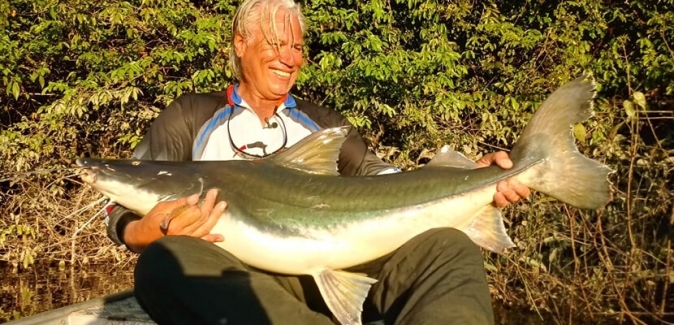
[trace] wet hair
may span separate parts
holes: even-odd
[[[247,42],[251,41],[252,32],[259,29],[267,40],[271,39],[272,43],[278,43],[275,38],[278,36],[278,29],[276,24],[275,17],[279,9],[287,10],[291,17],[297,17],[303,37],[305,33],[305,18],[300,9],[300,5],[291,0],[245,0],[239,7],[236,12],[232,23],[231,36],[231,46],[229,54],[229,65],[235,77],[240,81],[242,77],[242,72],[241,61],[236,53],[234,41],[237,34],[241,34]],[[270,23],[268,29],[262,23],[267,21]],[[266,15],[267,19],[263,19]]]

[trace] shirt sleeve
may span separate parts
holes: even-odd
[[[174,101],[154,120],[149,129],[135,149],[133,155],[133,159],[150,160],[179,161],[190,161],[193,142],[201,125],[211,117],[218,107],[227,103],[223,93],[211,93],[209,94],[191,94],[181,96]],[[142,218],[133,212],[119,205],[111,204],[106,210],[108,214],[106,219],[107,235],[112,241],[119,245],[124,245],[123,236],[126,226],[131,222]]]

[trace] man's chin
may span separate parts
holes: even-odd
[[[284,95],[288,93],[293,86],[295,81],[296,81],[296,77],[291,75],[290,77],[282,77],[272,73],[272,75],[269,79],[269,88],[270,92],[276,95]]]
[[[279,84],[275,85],[271,85],[270,90],[270,91],[275,97],[282,98],[287,95],[292,87],[292,83],[283,83],[283,85],[279,85]]]

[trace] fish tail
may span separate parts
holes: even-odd
[[[596,92],[594,80],[584,75],[564,85],[551,94],[532,117],[510,154],[515,166],[522,164],[536,165],[531,168],[532,174],[527,178],[526,185],[533,189],[544,193],[577,208],[590,209],[599,209],[610,200],[610,185],[608,177],[613,171],[608,167],[581,154],[576,146],[572,130],[573,125],[586,120],[594,114],[592,101]]]

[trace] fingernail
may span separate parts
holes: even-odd
[[[220,202],[217,207],[219,210],[224,211],[226,207],[226,203],[224,202]]]

